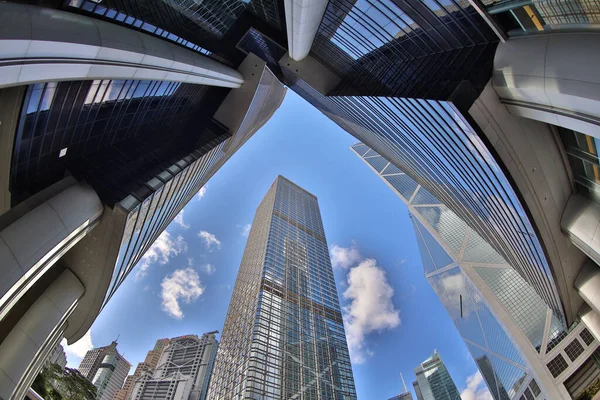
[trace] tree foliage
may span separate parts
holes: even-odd
[[[82,375],[77,369],[67,368],[62,369],[59,365],[51,364],[44,367],[35,380],[32,387],[38,394],[46,400],[94,400],[96,397],[96,387]]]

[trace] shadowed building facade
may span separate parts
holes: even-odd
[[[249,398],[272,399],[356,399],[353,377],[336,287],[317,200],[315,196],[280,175],[272,185],[257,209],[232,295],[212,377],[208,397],[212,399],[245,399]]]

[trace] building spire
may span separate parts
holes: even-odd
[[[404,389],[404,390],[403,394],[404,393],[408,392],[402,372],[400,373]]]

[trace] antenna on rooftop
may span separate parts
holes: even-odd
[[[404,374],[400,373],[404,389],[404,393],[408,392],[403,376],[403,375]]]

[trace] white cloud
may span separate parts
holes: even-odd
[[[199,200],[203,198],[206,193],[206,186],[203,186],[199,191],[197,194],[197,199]]]
[[[170,258],[187,251],[187,243],[180,234],[174,239],[165,229],[144,255],[141,259],[136,268],[135,278],[139,280],[147,275],[147,271],[150,266],[155,263],[163,264],[163,265],[168,263]]]
[[[348,287],[343,294],[344,298],[352,301],[344,309],[344,320],[347,338],[352,362],[358,364],[364,363],[373,353],[365,347],[365,336],[372,332],[380,332],[386,329],[394,328],[400,325],[399,311],[395,309],[392,300],[394,291],[388,283],[384,270],[376,265],[376,259],[366,259],[357,266],[351,269],[347,277]]]
[[[330,249],[330,255],[333,268],[339,268],[346,269],[356,264],[361,261],[361,256],[355,244],[348,248],[341,247],[336,244],[333,244]]]
[[[205,289],[201,284],[198,274],[194,269],[190,268],[175,270],[172,274],[165,277],[161,284],[162,309],[170,316],[177,319],[181,319],[184,315],[180,307],[180,301],[189,304],[197,299],[201,296]]]
[[[212,264],[203,264],[200,268],[202,272],[207,273],[205,274],[211,275],[215,273],[216,269],[214,265]]]
[[[183,228],[185,229],[189,229],[190,227],[190,225],[185,223],[184,218],[184,210],[182,209],[179,213],[174,219],[173,221],[178,224]]]
[[[217,239],[215,235],[203,230],[201,230],[198,234],[198,236],[204,240],[206,247],[210,250],[215,246],[220,249],[221,242]]]
[[[66,339],[63,339],[61,342],[66,354],[68,362],[68,366],[71,368],[77,368],[82,359],[88,351],[92,349],[93,347],[91,335],[91,331],[89,329],[84,336],[79,340],[72,345],[68,345]]]
[[[247,224],[243,226],[241,226],[241,235],[245,237],[248,237],[250,232],[251,226],[251,224]]]
[[[494,400],[486,385],[480,372],[478,370],[476,373],[466,378],[466,388],[463,389],[460,396],[462,400]]]

